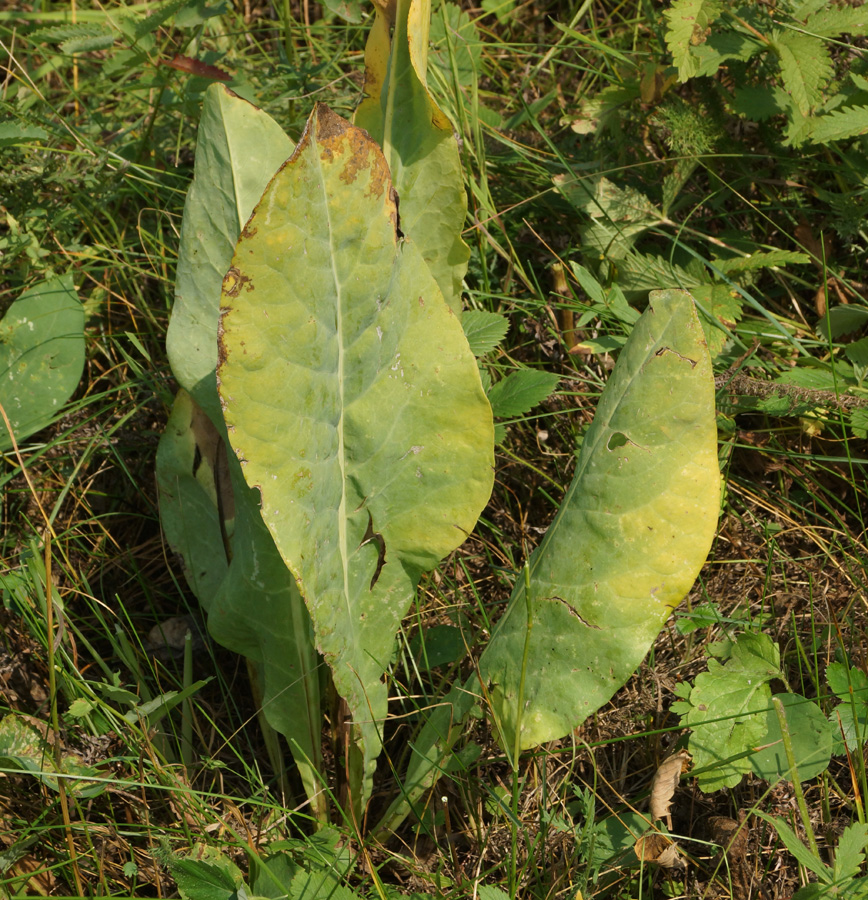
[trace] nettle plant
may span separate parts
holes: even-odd
[[[715,75],[725,67],[733,71],[723,98],[734,113],[759,123],[783,115],[786,122],[785,145],[829,144],[863,135],[868,127],[868,80],[863,55],[854,48],[852,55],[845,52],[836,62],[832,53],[835,47],[846,49],[851,39],[868,35],[868,15],[863,8],[831,3],[827,0],[786,0],[773,6],[737,3],[731,0],[675,0],[664,14],[667,21],[665,40],[677,68],[678,81]]]
[[[181,387],[156,459],[167,541],[183,557],[188,582],[206,611],[214,639],[247,658],[266,726],[286,738],[317,822],[331,816],[322,748],[323,711],[328,696],[344,790],[337,800],[357,827],[362,827],[382,746],[396,638],[421,576],[466,540],[489,497],[494,474],[494,421],[474,351],[491,351],[506,330],[502,318],[476,310],[462,319],[461,288],[469,253],[461,237],[467,205],[453,130],[425,86],[429,4],[402,0],[394,10],[378,7],[366,51],[365,95],[352,124],[318,103],[296,147],[271,118],[221,85],[209,88],[202,111],[194,177],[184,212],[175,303],[168,336],[169,361]],[[557,516],[517,579],[511,599],[466,680],[434,703],[415,736],[403,786],[376,829],[389,834],[442,772],[470,716],[484,712],[513,765],[522,751],[568,734],[612,696],[638,666],[675,604],[688,592],[705,558],[718,520],[719,484],[711,363],[692,298],[683,291],[660,291],[636,323],[603,394]]]

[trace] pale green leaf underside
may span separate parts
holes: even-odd
[[[209,616],[209,630],[221,644],[262,666],[263,698],[268,723],[289,740],[309,797],[321,791],[316,772],[320,756],[317,664],[309,619],[293,580],[260,517],[256,495],[252,497],[235,458],[223,465],[223,492],[238,508],[218,510],[214,455],[225,429],[216,386],[217,336],[222,279],[230,265],[238,235],[271,177],[292,152],[292,142],[269,116],[223,86],[214,84],[206,92],[198,133],[194,180],[187,194],[182,225],[175,299],[167,339],[168,356],[176,379],[195,399],[180,393],[158,451],[157,472],[161,495],[161,520],[171,546],[184,557],[188,581]],[[228,535],[220,532],[220,512],[227,520]],[[193,473],[198,437],[200,464]]]
[[[157,452],[156,471],[160,500],[160,519],[169,546],[183,558],[188,583],[208,615],[209,631],[223,646],[246,657],[261,668],[263,709],[268,723],[289,741],[307,794],[312,799],[321,793],[318,771],[321,762],[318,667],[309,617],[293,580],[260,516],[257,493],[246,486],[237,460],[225,453],[225,430],[222,436],[183,389],[178,395]],[[315,811],[323,801],[314,801]]]
[[[70,274],[35,286],[22,294],[9,308],[0,322],[0,401],[10,422],[15,440],[19,443],[46,426],[59,414],[79,383],[85,362],[84,313]],[[12,449],[12,440],[5,422],[0,417],[0,451]]]
[[[295,575],[314,621],[317,645],[333,669],[334,681],[361,730],[368,773],[379,748],[378,730],[386,714],[386,692],[381,680],[420,571],[431,567],[464,540],[488,498],[493,480],[493,424],[476,365],[458,320],[446,303],[414,244],[398,241],[394,197],[383,155],[366,134],[318,104],[295,154],[273,179],[243,233],[224,285],[220,390],[232,445],[243,463],[246,480],[262,492],[262,514],[281,553]]]
[[[217,329],[221,283],[232,257],[234,247],[243,226],[272,176],[292,152],[293,144],[277,123],[266,114],[221,85],[212,85],[206,92],[199,128],[194,177],[186,199],[181,233],[175,299],[167,336],[167,353],[173,373],[179,384],[190,393],[216,423],[221,417],[216,387]]]
[[[713,381],[709,356],[691,297],[681,290],[652,293],[650,306],[637,323],[621,354],[582,446],[576,473],[556,518],[530,561],[532,621],[522,700],[520,749],[564,736],[608,700],[637,668],[673,607],[686,595],[705,559],[717,524],[719,486]],[[507,747],[512,748],[516,730],[527,617],[524,579],[519,580],[509,605],[481,659],[479,668]]]

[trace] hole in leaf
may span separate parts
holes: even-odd
[[[614,432],[609,439],[607,444],[607,448],[609,451],[613,451],[618,448],[625,446],[629,441],[626,435],[620,432]]]

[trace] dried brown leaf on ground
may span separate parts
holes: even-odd
[[[652,832],[639,838],[634,845],[634,852],[640,861],[657,864],[664,868],[686,869],[686,862],[681,856],[677,845],[661,833]]]
[[[745,823],[746,815],[743,810],[738,813],[738,821],[724,816],[713,816],[708,820],[711,832],[711,840],[723,848],[726,866],[728,871],[733,900],[747,900],[750,894],[750,869],[747,856],[748,850],[749,831]]]
[[[652,781],[651,790],[650,807],[651,817],[654,821],[665,820],[668,828],[672,830],[672,821],[670,813],[671,801],[682,774],[689,767],[690,755],[686,750],[680,750],[666,758],[658,768]]]

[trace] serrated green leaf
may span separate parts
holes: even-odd
[[[636,324],[618,360],[581,447],[575,475],[552,525],[529,561],[532,627],[527,635],[528,605],[524,578],[519,578],[508,606],[478,664],[506,747],[512,752],[520,717],[519,748],[525,749],[567,734],[610,698],[635,670],[671,610],[691,586],[706,556],[716,526],[719,504],[719,475],[711,366],[691,297],[681,291],[667,291],[651,295],[649,308]]]
[[[12,436],[4,421],[0,420],[0,450],[7,451],[13,447],[12,434],[19,444],[51,423],[61,412],[81,380],[85,359],[84,312],[73,283],[72,274],[41,283],[24,292],[8,309],[0,322],[0,401],[11,425]]]
[[[351,889],[341,884],[334,874],[327,870],[321,869],[310,871],[300,869],[293,878],[287,900],[314,900],[320,898],[324,900],[362,900],[361,896]]]
[[[856,437],[863,439],[868,438],[868,409],[864,408],[855,408],[849,412],[850,425]]]
[[[731,289],[729,285],[721,284],[694,286],[692,291],[702,312],[703,327],[712,359],[721,351],[727,339],[726,333],[714,323],[719,322],[730,329],[741,319],[744,301],[741,295]]]
[[[830,38],[843,34],[862,36],[868,34],[868,12],[863,7],[837,6],[828,5],[809,16],[805,23],[805,30],[813,35]]]
[[[722,63],[733,59],[746,62],[759,53],[765,50],[765,45],[753,36],[731,31],[719,31],[711,34],[705,42],[691,48],[692,55],[696,58],[697,66],[694,77],[712,76],[717,72]]]
[[[864,367],[868,366],[868,336],[844,346],[844,351],[847,359],[856,366]]]
[[[836,386],[836,380],[832,371],[824,367],[802,366],[796,366],[779,375],[774,379],[777,383],[794,385],[798,387],[813,390],[834,391]],[[839,388],[842,386],[839,379]]]
[[[361,3],[357,0],[324,0],[326,7],[351,24],[358,24],[363,21],[362,8]]]
[[[851,752],[855,752],[868,736],[868,677],[859,669],[855,667],[849,669],[843,663],[833,663],[826,669],[826,678],[832,690],[841,702],[829,715],[834,741],[833,753],[840,754],[845,753],[845,745]]]
[[[202,860],[188,859],[175,859],[170,862],[170,870],[177,884],[179,892],[184,900],[238,900],[238,889],[240,885],[240,879],[234,876],[226,867]]]
[[[105,25],[90,23],[76,23],[74,24],[67,24],[37,29],[30,34],[29,38],[34,41],[48,42],[57,44],[71,40],[103,36],[111,32]]]
[[[785,104],[788,117],[785,128],[785,138],[783,144],[787,147],[798,147],[805,143],[810,137],[812,124],[815,120],[813,116],[802,112],[795,104],[792,98],[783,88],[778,86],[775,90],[777,97]]]
[[[724,273],[729,275],[746,271],[777,267],[783,267],[787,265],[804,264],[810,263],[811,259],[807,254],[798,251],[773,250],[769,251],[759,251],[744,257],[735,257],[727,259],[714,259],[714,266]]]
[[[261,514],[298,584],[313,619],[317,645],[332,669],[335,686],[352,714],[351,784],[359,785],[353,798],[357,814],[363,810],[387,712],[387,690],[381,679],[393,652],[396,634],[420,575],[461,543],[489,498],[493,477],[493,424],[474,360],[460,326],[413,241],[399,241],[396,203],[384,156],[368,135],[318,103],[293,158],[275,176],[242,233],[222,293],[220,391],[230,438],[249,484],[257,486],[262,498]]]
[[[803,782],[812,779],[827,769],[832,753],[832,732],[828,721],[817,704],[798,694],[785,693],[776,695],[783,705],[799,779]],[[765,734],[762,740],[763,747],[750,756],[750,766],[756,775],[773,783],[782,777],[792,781],[792,774],[784,747],[780,722],[773,704],[765,716]]]
[[[777,417],[785,416],[793,412],[793,402],[789,397],[774,395],[757,400],[756,408],[760,411],[770,416]]]
[[[39,126],[27,125],[16,122],[9,121],[5,122],[0,122],[0,148],[10,146],[27,143],[34,141],[45,140],[49,135],[47,131]]]
[[[520,369],[511,373],[493,385],[488,394],[488,398],[495,418],[511,418],[522,415],[541,403],[555,390],[560,379],[556,374],[532,369]]]
[[[734,672],[740,672],[749,677],[759,677],[765,680],[776,677],[780,674],[780,652],[778,647],[767,635],[748,632],[738,636],[736,642],[730,647],[729,656],[728,670]]]
[[[652,202],[641,192],[631,187],[622,188],[605,177],[580,179],[559,175],[553,179],[555,186],[566,199],[589,218],[590,222],[582,225],[580,229],[583,244],[589,249],[606,255],[611,259],[620,259],[627,255],[638,236],[661,221],[661,215]]]
[[[510,323],[506,317],[499,314],[478,310],[467,310],[462,317],[462,326],[472,353],[479,357],[491,352],[500,344],[507,332]]]
[[[190,0],[187,4],[176,12],[172,27],[182,29],[197,28],[209,20],[228,13],[231,8],[228,0],[217,0],[209,5],[209,0]]]
[[[845,140],[868,133],[868,106],[857,106],[835,111],[828,114],[814,118],[811,124],[810,140],[816,144],[823,144],[839,140]]]
[[[107,49],[113,46],[116,36],[109,32],[88,37],[81,37],[70,39],[61,43],[60,48],[61,52],[69,54],[98,51]]]
[[[834,868],[834,878],[836,882],[851,878],[857,875],[864,861],[864,854],[865,848],[868,843],[868,825],[861,823],[852,823],[846,827],[840,837],[835,851]]]
[[[623,290],[642,293],[652,290],[664,289],[666,285],[677,284],[683,289],[692,291],[703,286],[698,278],[680,266],[663,257],[630,251],[622,258],[609,257],[613,262],[612,269],[618,284]]]
[[[805,116],[822,101],[822,91],[834,73],[827,48],[822,40],[799,32],[787,31],[776,33],[772,41],[772,45],[779,58],[780,71],[784,87],[798,110]]]
[[[53,748],[44,737],[45,726],[37,720],[10,712],[0,722],[0,767],[29,773],[52,790],[58,791],[60,776],[68,776],[63,779],[67,792],[81,799],[89,799],[103,793],[107,785],[104,781],[88,780],[103,775],[100,771],[86,765],[80,757],[73,753],[63,752],[58,769]]]
[[[790,8],[790,12],[794,19],[799,21],[803,21],[810,15],[824,8],[828,5],[829,0],[802,0],[797,2]]]
[[[590,338],[582,340],[577,346],[587,350],[594,354],[603,355],[617,351],[623,347],[627,340],[627,336],[619,336],[612,335],[608,336],[602,336],[596,339]]]
[[[429,62],[439,68],[446,82],[451,84],[454,76],[461,87],[469,87],[483,71],[483,43],[480,38],[476,24],[468,13],[457,4],[452,2],[442,2],[433,13],[430,30],[431,54]]]
[[[675,0],[664,13],[668,26],[665,36],[667,47],[672,55],[674,63],[678,69],[679,80],[683,82],[694,76],[698,69],[698,58],[690,51],[707,39],[710,27],[720,14],[722,6],[718,0]]]
[[[397,0],[396,6],[374,4],[375,16],[365,49],[365,96],[355,114],[354,123],[367,131],[386,153],[389,171],[400,200],[400,229],[416,244],[451,309],[460,317],[462,284],[470,253],[461,236],[467,209],[467,200],[458,148],[450,121],[435,103],[427,87],[427,72],[430,0]]]
[[[734,89],[732,103],[732,108],[735,113],[757,122],[767,121],[774,116],[786,112],[786,106],[782,105],[776,92],[765,86],[741,86]]]
[[[155,32],[157,28],[173,16],[188,6],[194,5],[195,0],[167,0],[144,17],[137,17],[134,21],[133,32],[136,39],[140,39]]]
[[[478,890],[478,894],[479,900],[509,900],[509,895],[499,888],[488,885],[481,885]]]
[[[254,897],[272,900],[286,900],[293,878],[298,874],[300,867],[293,859],[291,853],[281,848],[278,852],[272,853],[267,857],[251,858],[250,874],[251,890]]]
[[[836,662],[829,665],[826,671],[826,680],[835,695],[842,700],[850,700],[851,694],[858,698],[859,702],[868,703],[868,676],[858,667],[849,668],[843,663]]]

